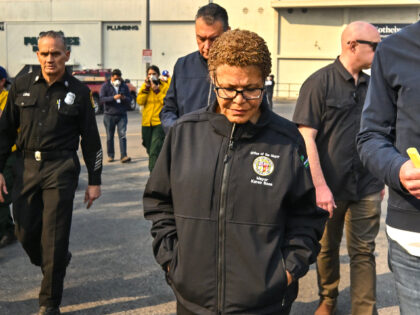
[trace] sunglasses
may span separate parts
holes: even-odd
[[[355,40],[356,42],[361,44],[365,44],[369,45],[372,49],[374,51],[376,50],[378,43],[379,42],[375,42],[364,40]],[[346,43],[349,44],[350,44],[350,40],[349,42]]]

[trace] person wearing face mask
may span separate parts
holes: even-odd
[[[159,80],[160,72],[158,67],[154,65],[148,67],[147,72],[147,76],[139,91],[137,98],[137,102],[139,105],[144,107],[142,114],[142,144],[146,149],[149,156],[149,170],[152,171],[163,144],[165,136],[159,116],[163,106],[163,102],[170,84],[160,79]]]
[[[114,69],[111,74],[111,78],[102,85],[100,92],[100,102],[104,103],[104,123],[107,135],[107,148],[108,162],[113,162],[115,153],[114,150],[114,139],[115,127],[117,130],[119,139],[121,162],[126,163],[131,161],[131,158],[127,156],[127,142],[126,138],[127,120],[127,110],[130,106],[131,98],[130,92],[128,87],[122,78],[122,72],[118,69]]]

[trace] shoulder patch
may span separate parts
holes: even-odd
[[[300,155],[300,159],[306,169],[307,168],[309,167],[309,161],[307,156],[305,157],[304,155]]]

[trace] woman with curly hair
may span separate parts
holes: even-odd
[[[309,265],[316,260],[325,221],[325,212],[316,207],[314,189],[309,171],[304,143],[295,125],[272,112],[264,101],[264,80],[271,71],[271,58],[265,41],[255,33],[243,30],[226,31],[217,39],[210,50],[208,64],[210,76],[218,99],[212,106],[184,116],[178,120],[167,136],[154,170],[147,184],[144,195],[144,211],[146,219],[153,220],[152,232],[155,258],[165,271],[167,280],[176,295],[178,314],[288,314],[297,293],[297,282],[308,270]]]

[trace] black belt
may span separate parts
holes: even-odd
[[[49,160],[53,160],[61,158],[65,158],[70,156],[76,152],[72,150],[67,150],[47,151],[37,151],[23,150],[22,153],[24,158],[32,158],[36,160],[37,161]]]

